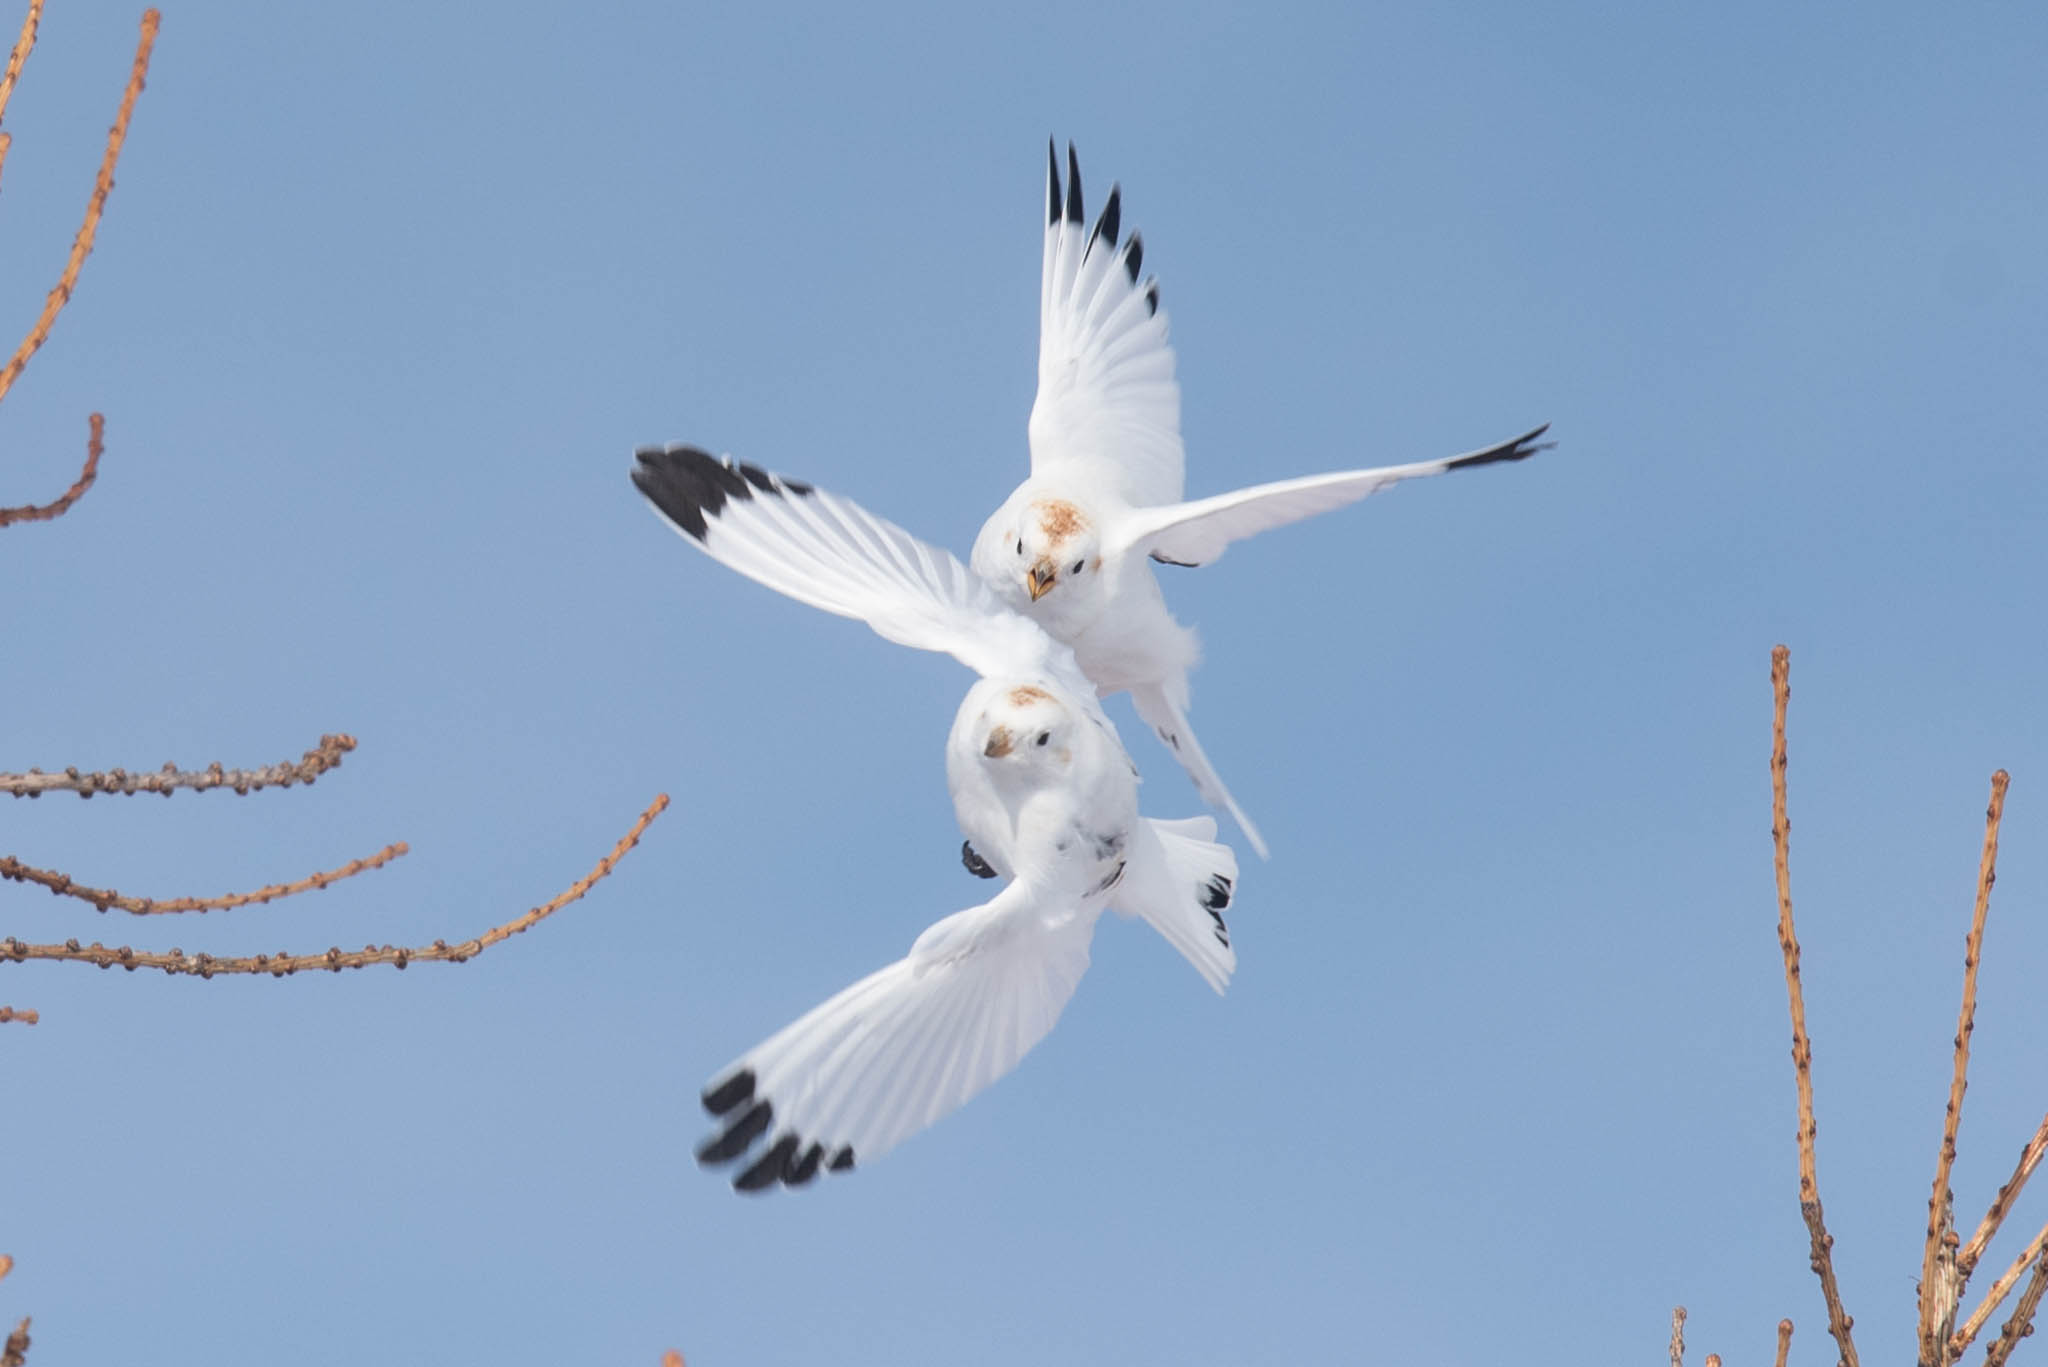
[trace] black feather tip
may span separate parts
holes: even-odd
[[[993,879],[999,876],[996,870],[972,847],[971,842],[963,841],[961,849],[961,857],[963,864],[969,872],[982,879]]]
[[[1538,442],[1547,431],[1550,424],[1546,423],[1516,439],[1452,461],[1445,468],[1450,471],[1500,462],[1523,460],[1539,451],[1554,447],[1556,442]]]
[[[1048,227],[1057,225],[1061,219],[1062,201],[1062,192],[1057,153],[1055,142],[1049,138],[1048,143]]]
[[[1066,188],[1065,209],[1065,218],[1078,227],[1084,220],[1081,179],[1074,145],[1070,141],[1068,151],[1068,183]]]
[[[630,473],[634,484],[668,521],[695,539],[703,542],[710,524],[732,500],[750,500],[758,492],[772,496],[809,494],[813,487],[796,480],[782,480],[753,465],[718,459],[703,449],[687,445],[643,448],[635,452],[636,464]]]
[[[1091,236],[1087,250],[1091,253],[1099,242],[1109,250],[1114,250],[1117,244],[1120,227],[1120,186],[1113,185]]]

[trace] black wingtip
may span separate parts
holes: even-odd
[[[833,1155],[826,1166],[829,1171],[836,1172],[851,1170],[855,1166],[854,1152],[851,1146],[845,1146]]]
[[[1156,315],[1159,307],[1159,288],[1156,282],[1147,286],[1145,293],[1148,307],[1148,315]]]
[[[752,498],[754,490],[747,477],[702,449],[684,444],[666,447],[638,449],[631,477],[636,487],[674,525],[700,542],[705,539],[709,518],[715,518],[730,500]]]
[[[1078,227],[1083,223],[1083,203],[1080,172],[1074,144],[1070,142],[1068,148],[1068,183],[1066,188],[1065,209],[1065,218]]]
[[[715,1117],[724,1115],[739,1105],[752,1099],[756,1088],[756,1075],[750,1067],[741,1070],[714,1087],[706,1089],[701,1098],[705,1110]]]
[[[801,1156],[786,1163],[781,1177],[784,1184],[793,1188],[804,1186],[814,1178],[822,1163],[825,1152],[823,1145],[815,1142]]]
[[[961,857],[963,864],[969,872],[982,879],[993,879],[999,876],[996,871],[973,847],[970,841],[963,841],[961,849]]]
[[[1062,192],[1056,143],[1054,139],[1048,138],[1048,227],[1057,225],[1061,218],[1062,204]]]
[[[1113,251],[1117,244],[1120,227],[1120,187],[1114,183],[1089,241],[1088,251],[1092,252],[1099,241],[1108,249]]]
[[[1143,253],[1143,246],[1140,234],[1134,230],[1128,240],[1124,256],[1124,263],[1131,284],[1135,286],[1139,279]]]
[[[734,1190],[745,1192],[756,1192],[764,1190],[782,1181],[786,1166],[794,1156],[801,1142],[796,1134],[787,1134],[778,1140],[755,1162],[733,1179]]]
[[[1557,443],[1538,441],[1548,431],[1549,423],[1545,424],[1513,440],[1455,460],[1445,467],[1446,470],[1462,469],[1494,463],[1523,460],[1539,451],[1553,448]]]
[[[711,1166],[730,1161],[740,1155],[773,1123],[773,1107],[766,1099],[758,1101],[722,1133],[707,1140],[696,1151],[696,1159],[702,1165]]]

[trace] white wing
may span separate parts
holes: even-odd
[[[1119,250],[1120,190],[1114,186],[1092,232],[1085,228],[1077,157],[1069,144],[1067,185],[1063,196],[1057,158],[1049,149],[1048,203],[1042,287],[1038,393],[1028,422],[1033,477],[1071,478],[1069,471],[1112,486],[1132,505],[1176,503],[1182,498],[1184,454],[1179,428],[1180,397],[1165,313],[1160,308],[1156,279],[1141,279],[1142,243],[1135,232]]]
[[[1190,502],[1136,509],[1114,528],[1109,539],[1118,552],[1138,551],[1166,563],[1193,566],[1214,562],[1233,541],[1348,504],[1402,480],[1498,462],[1521,460],[1555,443],[1539,443],[1547,424],[1511,441],[1453,457],[1384,468],[1317,475],[1276,482]]]
[[[920,936],[908,956],[845,989],[741,1057],[703,1094],[704,1107],[725,1126],[699,1147],[696,1157],[706,1165],[744,1163],[733,1184],[743,1192],[808,1182],[821,1167],[837,1171],[876,1157],[954,1110],[1010,1070],[1051,1030],[1085,971],[1099,904],[1084,912],[1072,904],[1047,908],[1015,882],[989,903],[942,919]]]
[[[662,518],[720,562],[775,590],[830,612],[866,621],[879,635],[904,645],[951,654],[983,675],[1008,676],[1049,673],[1084,697],[1092,692],[1066,647],[1058,645],[1034,622],[1011,609],[952,554],[929,545],[844,498],[687,445],[638,450],[632,480]]]

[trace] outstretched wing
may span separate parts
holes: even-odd
[[[1548,429],[1548,423],[1515,439],[1485,449],[1443,459],[1374,469],[1309,476],[1261,485],[1213,497],[1161,507],[1140,508],[1119,522],[1115,550],[1140,552],[1166,563],[1195,567],[1215,561],[1232,541],[1349,504],[1402,480],[1505,461],[1518,461],[1555,444],[1538,441]]]
[[[1179,428],[1180,392],[1156,279],[1141,277],[1143,247],[1135,231],[1119,248],[1120,190],[1114,186],[1092,231],[1085,226],[1078,160],[1070,143],[1064,194],[1056,154],[1049,148],[1048,200],[1042,287],[1038,391],[1028,424],[1033,478],[1083,478],[1108,484],[1132,505],[1176,503],[1182,498],[1184,454]]]
[[[837,614],[863,620],[887,640],[952,655],[983,675],[1019,675],[1050,671],[1080,679],[1070,651],[1056,644],[1035,623],[1001,603],[981,579],[945,550],[935,548],[840,496],[684,445],[638,450],[632,480],[662,518],[720,562],[788,596]]]
[[[1051,914],[1014,881],[990,903],[948,917],[926,930],[905,958],[850,986],[730,1064],[702,1096],[705,1107],[724,1126],[696,1150],[700,1164],[741,1164],[733,1185],[743,1192],[803,1184],[822,1168],[834,1172],[880,1156],[906,1138],[953,1111],[1008,1071],[1051,1030],[1087,967],[1096,912],[1063,907]]]

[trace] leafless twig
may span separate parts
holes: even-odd
[[[141,92],[160,21],[158,10],[146,9],[141,19],[141,32],[131,74],[109,133],[101,166],[81,224],[58,282],[48,294],[42,312],[4,367],[0,367],[0,400],[4,398],[28,361],[45,342],[56,319],[71,296],[84,261],[92,249],[100,217],[114,181],[114,172],[125,140],[136,100]],[[4,110],[4,98],[11,95],[13,77],[19,66],[11,58],[4,91],[0,91],[0,110]],[[23,33],[32,44],[34,11]],[[26,56],[18,42],[17,55]]]
[[[310,970],[340,970],[387,964],[403,969],[411,962],[464,962],[509,937],[523,932],[548,916],[585,895],[638,841],[647,827],[669,805],[667,794],[661,794],[643,811],[630,830],[594,868],[557,897],[471,939],[452,945],[441,939],[423,947],[365,946],[361,951],[344,951],[336,947],[321,953],[221,957],[208,954],[188,954],[175,948],[167,952],[140,951],[124,946],[112,949],[97,942],[82,947],[76,939],[60,944],[30,944],[11,937],[0,940],[0,961],[51,960],[90,963],[101,967],[150,968],[174,975],[193,975],[205,978],[229,974],[266,974],[279,977]]]
[[[1793,1322],[1789,1318],[1780,1320],[1777,1331],[1777,1344],[1774,1367],[1786,1367],[1790,1344],[1794,1330]]]
[[[32,1009],[18,1009],[11,1006],[0,1006],[0,1023],[18,1022],[29,1025],[39,1024],[39,1013]],[[4,1270],[0,1270],[0,1275],[4,1275]]]
[[[1956,1140],[1966,1085],[1982,944],[1991,890],[1994,884],[1999,828],[2009,777],[2003,769],[1993,775],[1972,920],[1966,943],[1962,996],[1955,1038],[1952,1075],[1945,1111],[1943,1134],[1929,1204],[1929,1217],[1918,1300],[1918,1325],[1921,1367],[1948,1367],[1955,1317],[1966,1275],[1961,1269],[1953,1223],[1953,1196],[1949,1183],[1956,1154]]]
[[[69,791],[88,799],[97,793],[121,794],[158,793],[166,795],[179,788],[199,791],[227,787],[241,795],[270,786],[289,787],[296,783],[312,783],[321,774],[339,765],[344,755],[356,747],[355,738],[344,734],[329,734],[297,762],[284,762],[253,770],[227,770],[218,761],[201,770],[183,771],[168,763],[158,772],[132,774],[122,769],[82,774],[75,766],[54,774],[31,768],[27,773],[0,773],[0,792],[17,797],[37,797],[47,792]]]
[[[98,465],[103,453],[104,415],[94,413],[89,416],[89,435],[87,455],[79,477],[58,498],[47,504],[0,508],[0,528],[18,522],[53,520],[67,512],[96,482]],[[0,163],[4,163],[7,136],[0,133]]]
[[[2044,1227],[1988,1290],[1979,1305],[1968,1317],[1952,1338],[1950,1348],[1951,1359],[1960,1357],[2009,1294],[2028,1267],[2048,1249],[2048,1225]]]
[[[1794,926],[1789,877],[1789,821],[1786,796],[1787,755],[1785,726],[1789,699],[1789,649],[1781,644],[1772,651],[1774,706],[1772,762],[1774,863],[1779,904],[1779,937],[1784,963],[1792,1028],[1798,1111],[1799,1183],[1801,1212],[1810,1232],[1810,1264],[1819,1278],[1829,1314],[1829,1328],[1838,1346],[1840,1367],[1860,1367],[1851,1335],[1853,1320],[1843,1308],[1831,1256],[1833,1237],[1827,1232],[1817,1185],[1815,1150],[1816,1125],[1812,1100],[1810,1040],[1806,1032],[1799,949]]]
[[[1684,1343],[1683,1325],[1688,1314],[1684,1306],[1673,1307],[1671,1318],[1671,1332],[1669,1344],[1669,1367],[1683,1367]]]
[[[0,1347],[0,1367],[25,1367],[27,1351],[30,1345],[29,1329],[31,1320],[25,1316]]]
[[[5,113],[24,64],[36,41],[43,0],[30,0],[20,33],[9,55],[4,73],[0,75],[0,119],[4,119]]]
[[[2044,1116],[2040,1126],[2024,1148],[2013,1175],[2000,1189],[1976,1230],[1957,1256],[1956,1263],[1960,1276],[1965,1279],[1972,1273],[1990,1241],[1995,1235],[2030,1176],[2048,1152],[2048,1116]]]
[[[341,880],[384,865],[408,852],[407,843],[400,842],[387,846],[375,854],[352,861],[334,870],[319,872],[294,882],[270,885],[248,892],[209,898],[150,899],[125,896],[112,890],[88,887],[59,872],[34,868],[11,856],[0,856],[0,879],[32,883],[48,888],[54,894],[71,896],[91,903],[102,913],[113,907],[139,916],[232,909],[326,887]]]
[[[2048,1249],[2044,1249],[2035,1256],[2031,1277],[1997,1339],[1987,1347],[1986,1367],[2003,1367],[2020,1340],[2033,1333],[2033,1319],[2048,1288]]]

